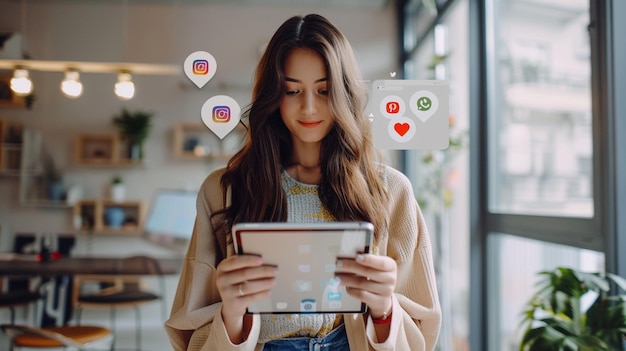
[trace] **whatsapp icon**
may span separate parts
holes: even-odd
[[[420,97],[417,101],[417,106],[418,110],[423,111],[427,111],[431,108],[432,104],[430,99],[428,97],[424,96],[422,97]]]

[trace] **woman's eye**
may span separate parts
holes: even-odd
[[[299,93],[299,90],[287,90],[286,94],[289,95],[295,95]]]
[[[326,89],[321,89],[317,91],[319,92],[318,93],[322,95],[328,95],[328,90]]]

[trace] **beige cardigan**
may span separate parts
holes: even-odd
[[[378,343],[371,318],[366,315],[343,315],[351,350],[433,350],[440,330],[441,315],[436,286],[429,235],[423,217],[414,197],[410,182],[401,172],[386,166],[382,175],[390,198],[390,221],[388,233],[381,233],[373,253],[388,255],[396,260],[398,267],[397,283],[393,301],[393,310],[389,338],[383,343]],[[220,180],[223,173],[223,169],[213,172],[207,177],[200,189],[197,201],[197,215],[193,233],[183,265],[170,317],[164,324],[174,350],[223,351],[234,350],[261,351],[264,345],[257,342],[260,329],[260,315],[254,315],[251,329],[248,339],[239,345],[232,344],[227,335],[221,316],[221,305],[219,293],[215,284],[216,270],[214,263],[217,250],[210,215],[223,207]],[[234,252],[231,244],[227,254],[231,256]]]

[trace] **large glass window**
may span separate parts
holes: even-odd
[[[590,90],[590,48],[587,29],[589,22],[589,0],[495,0],[487,1],[488,95],[490,145],[489,170],[490,212],[501,213],[587,217],[593,217],[591,97]]]
[[[591,75],[591,45],[589,39],[590,8],[588,0],[485,0],[486,35],[487,181],[486,214],[487,262],[485,270],[488,306],[483,311],[488,322],[487,344],[490,351],[518,350],[522,335],[520,325],[525,305],[534,293],[539,272],[565,266],[587,271],[605,271],[605,254],[588,249],[601,249],[604,238],[597,221],[594,188]]]

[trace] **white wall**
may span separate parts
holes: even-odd
[[[105,189],[113,176],[119,174],[126,180],[128,198],[148,201],[156,188],[197,187],[209,172],[224,163],[175,160],[171,143],[173,125],[180,121],[200,121],[199,109],[205,100],[216,94],[226,94],[235,98],[242,107],[249,103],[253,71],[259,56],[258,50],[285,19],[296,14],[319,13],[326,16],[344,31],[354,47],[365,78],[370,80],[388,78],[388,72],[396,70],[396,25],[392,1],[384,9],[335,7],[254,6],[183,4],[177,1],[131,2],[126,8],[121,1],[58,1],[26,0],[24,8],[20,1],[0,0],[0,31],[23,32],[25,49],[33,59],[110,62],[128,62],[181,65],[188,53],[199,50],[209,51],[216,57],[218,73],[202,90],[197,89],[182,75],[155,76],[133,75],[137,90],[135,98],[128,102],[119,101],[112,92],[116,78],[115,74],[81,73],[84,90],[83,96],[75,101],[64,97],[59,88],[63,72],[30,72],[35,85],[36,100],[32,109],[0,108],[0,118],[21,121],[26,127],[42,130],[44,141],[64,175],[66,185],[79,184],[84,188],[84,197],[103,197]],[[145,145],[145,166],[140,169],[85,168],[72,164],[72,147],[75,134],[94,132],[115,132],[111,119],[122,107],[155,111],[155,121],[151,134]],[[71,229],[71,209],[31,208],[20,206],[18,199],[18,178],[0,176],[0,223],[6,232],[57,232]]]

